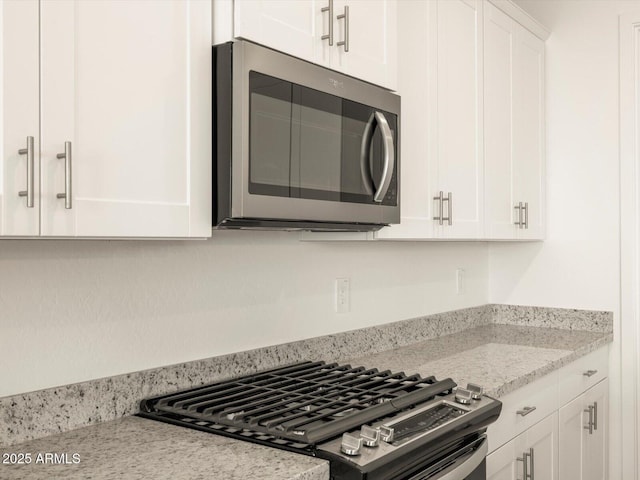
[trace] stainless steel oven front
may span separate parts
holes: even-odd
[[[236,41],[214,47],[214,80],[215,90],[214,121],[216,193],[214,225],[222,228],[261,227],[361,230],[375,230],[383,225],[400,222],[399,187],[400,160],[399,141],[400,119],[400,97],[384,89],[330,70],[245,41]]]
[[[485,436],[481,436],[475,444],[468,449],[454,453],[421,472],[413,474],[403,480],[486,480],[486,456],[488,451],[487,440]]]

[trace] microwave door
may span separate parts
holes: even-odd
[[[384,113],[377,111],[373,111],[366,125],[362,140],[360,155],[360,166],[362,183],[371,196],[374,203],[382,203],[389,190],[395,170],[395,143],[393,133]]]

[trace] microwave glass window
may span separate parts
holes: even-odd
[[[342,119],[341,112],[341,98],[326,95],[313,90],[295,85],[291,135],[292,168],[291,177],[292,196],[305,196],[305,192],[314,192],[322,197],[332,200],[339,200]]]
[[[250,118],[251,142],[252,161],[250,171],[251,176],[250,181],[256,184],[269,185],[283,189],[288,197],[289,175],[291,167],[291,143],[290,139],[292,118],[292,87],[290,83],[269,77],[261,78],[259,82],[252,83],[251,105],[252,111]]]
[[[250,113],[249,192],[255,194],[360,203],[373,203],[373,195],[381,180],[384,155],[384,146],[380,130],[373,120],[374,109],[358,103],[252,71],[250,75]],[[382,204],[397,205],[396,180],[392,178],[391,187]],[[383,111],[395,139],[397,117]],[[368,128],[373,131],[371,142],[363,146],[363,139]]]

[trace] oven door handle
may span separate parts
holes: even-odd
[[[457,480],[464,479],[473,473],[476,469],[486,458],[488,451],[488,443],[486,437],[472,454],[464,456],[457,460],[453,466],[453,469],[449,469],[441,474],[429,478],[429,480]]]
[[[375,111],[370,117],[366,125],[363,135],[361,146],[360,162],[362,182],[369,194],[373,194],[373,201],[377,203],[381,203],[386,195],[390,186],[395,167],[395,157],[394,140],[392,132],[388,122],[383,113]],[[371,154],[371,144],[375,128],[374,122],[382,133],[384,149],[383,165],[381,177],[379,184],[375,192],[373,190],[375,187],[374,182],[372,177],[373,169]]]

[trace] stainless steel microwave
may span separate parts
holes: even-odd
[[[214,228],[247,228],[370,231],[400,221],[400,153],[399,149],[400,97],[382,88],[246,41],[235,41],[213,47],[214,82]]]

